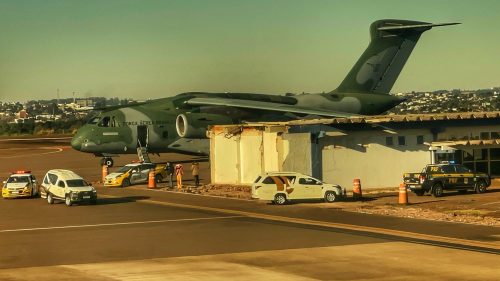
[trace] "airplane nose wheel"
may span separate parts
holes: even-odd
[[[102,158],[101,161],[101,165],[105,166],[103,165],[105,165],[109,167],[112,167],[114,163],[113,159],[108,157],[104,157],[106,158]]]

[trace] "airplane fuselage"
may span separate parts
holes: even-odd
[[[113,110],[103,112],[92,119],[77,132],[72,141],[73,148],[80,151],[102,156],[114,154],[132,154],[137,153],[136,149],[141,146],[147,147],[149,152],[156,153],[164,153],[178,150],[169,146],[181,138],[177,131],[177,122],[179,114],[192,113],[210,116],[215,115],[225,116],[230,119],[229,123],[238,123],[245,121],[277,121],[290,120],[305,117],[294,114],[279,114],[265,110],[236,108],[223,106],[200,106],[196,107],[185,104],[184,102],[194,97],[219,97],[271,102],[278,104],[285,104],[307,108],[337,111],[342,111],[347,113],[368,115],[381,113],[403,101],[396,97],[388,95],[371,95],[369,98],[365,95],[333,93],[323,94],[306,94],[295,96],[285,96],[258,94],[232,93],[184,93],[173,97],[155,100],[141,105],[133,105]],[[200,151],[192,151],[192,153],[204,153]],[[228,123],[225,119],[223,123]],[[190,152],[182,149],[181,151]]]

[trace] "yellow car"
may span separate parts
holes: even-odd
[[[30,171],[17,171],[13,173],[7,180],[3,182],[2,193],[2,198],[33,197],[39,194],[39,193],[35,177],[31,173]]]
[[[111,173],[105,177],[104,185],[111,187],[125,187],[134,184],[147,183],[149,178],[149,172],[154,168],[155,176],[155,181],[158,183],[162,182],[164,177],[166,176],[165,165],[159,165],[151,163],[132,163],[124,166],[115,172]]]

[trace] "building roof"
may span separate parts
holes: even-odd
[[[361,116],[357,116],[348,118],[332,118],[310,119],[305,119],[282,122],[265,122],[247,123],[252,126],[266,125],[310,125],[323,124],[327,125],[334,124],[360,124],[364,123],[373,124],[395,122],[416,122],[431,121],[454,120],[496,119],[500,119],[500,111],[494,111],[490,112],[468,112],[450,113],[428,114],[416,114],[394,115]]]
[[[439,141],[433,142],[432,141],[431,146],[452,146],[461,145],[465,146],[482,145],[496,145],[500,144],[500,139],[492,139],[490,140],[467,140],[447,141]]]

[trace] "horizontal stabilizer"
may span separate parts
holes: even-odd
[[[425,29],[429,29],[433,27],[445,26],[461,24],[462,23],[444,23],[432,24],[432,23],[408,25],[389,25],[390,23],[387,23],[388,25],[384,26],[378,28],[378,30],[383,31],[393,30],[412,29],[419,29],[423,28]]]

